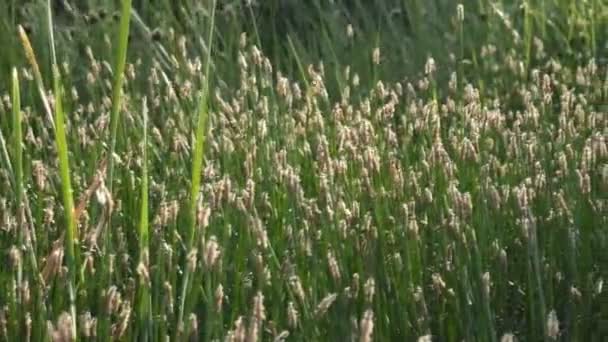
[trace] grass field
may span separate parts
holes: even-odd
[[[476,1],[422,0],[247,1],[147,0],[3,0],[0,9],[0,341],[417,341],[608,341],[608,200],[608,2],[604,0],[480,0]]]

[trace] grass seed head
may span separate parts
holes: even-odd
[[[360,335],[359,342],[371,342],[374,328],[374,313],[371,309],[367,309],[364,313],[360,323]]]
[[[546,336],[554,340],[557,340],[559,336],[560,332],[559,323],[557,316],[557,314],[555,310],[551,310],[547,316],[545,329],[546,333]]]

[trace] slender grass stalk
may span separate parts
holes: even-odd
[[[139,226],[139,265],[146,269],[146,274],[149,274],[149,239],[148,222],[149,218],[148,199],[148,160],[147,149],[148,139],[147,139],[148,113],[147,100],[144,96],[142,109],[143,119],[143,137],[141,195],[140,221]],[[149,277],[140,276],[140,293],[138,307],[138,313],[141,324],[139,338],[142,340],[148,340],[151,336],[151,303]]]
[[[532,15],[532,10],[530,2],[526,0],[523,4],[524,12],[524,39],[525,59],[524,61],[525,65],[527,71],[530,66],[532,38],[533,23],[532,19],[533,13]]]
[[[307,74],[302,61],[299,55],[295,46],[292,38],[291,35],[288,35],[288,42],[292,55],[296,62],[301,78],[305,85],[306,90],[307,92],[310,87],[310,85],[308,79]]]
[[[53,19],[50,0],[47,3],[47,17],[50,51],[51,49],[51,58],[55,114],[54,117],[56,125],[55,130],[55,138],[59,161],[61,184],[66,223],[66,230],[64,246],[67,252],[68,276],[69,282],[68,286],[70,307],[70,312],[72,319],[71,335],[73,339],[77,339],[77,322],[76,295],[78,264],[77,252],[79,243],[79,239],[74,212],[73,190],[71,185],[68,150],[65,123],[65,115],[63,107],[63,88],[55,50]]]
[[[51,0],[47,0],[47,29],[49,37],[49,46],[51,53],[51,61],[52,65],[57,65],[57,60],[55,44],[53,19],[52,8]]]
[[[13,157],[15,169],[14,170],[14,186],[17,214],[18,232],[17,243],[19,254],[22,249],[24,237],[23,231],[24,227],[23,223],[24,219],[23,213],[23,195],[22,147],[21,111],[18,73],[13,68],[12,77],[12,87],[11,91],[12,101],[13,125]],[[23,312],[23,297],[19,291],[15,291],[13,298],[10,302],[11,306],[11,310],[15,316],[11,321],[11,325],[15,328],[11,329],[16,333],[20,330],[20,323]],[[19,262],[16,266],[16,289],[22,288],[23,278],[23,263]]]
[[[208,115],[208,107],[210,75],[211,55],[215,25],[215,19],[216,1],[212,1],[212,9],[208,40],[208,45],[207,54],[205,62],[205,71],[203,83],[203,88],[200,95],[197,111],[197,126],[195,136],[195,145],[193,153],[193,162],[192,166],[189,217],[189,224],[187,234],[187,254],[195,247],[194,243],[196,237],[197,211],[202,170],[203,170],[204,152]],[[185,308],[187,294],[191,284],[191,271],[186,264],[181,292],[178,317],[177,326],[184,324],[183,319],[188,313]]]
[[[74,217],[74,206],[70,176],[67,141],[66,138],[64,113],[62,102],[62,88],[58,66],[53,65],[53,74],[55,102],[55,120],[56,124],[55,137],[59,160],[60,172],[62,187],[63,202],[66,218],[65,248],[67,252],[67,260],[69,276],[69,292],[70,308],[72,319],[72,337],[76,338],[77,329],[76,326],[77,317],[76,304],[76,284],[77,266],[76,247],[78,244],[78,233],[76,223]]]
[[[464,71],[463,64],[465,55],[464,32],[464,25],[465,9],[463,4],[459,3],[457,6],[457,19],[458,25],[459,45],[459,49],[458,72],[458,78],[459,84],[457,85],[464,84]]]
[[[112,105],[110,123],[111,132],[108,170],[107,187],[112,194],[114,166],[114,156],[116,143],[121,102],[122,100],[122,88],[124,81],[124,72],[126,63],[129,35],[130,20],[131,14],[131,0],[121,0],[121,13],[118,40],[118,47],[116,52],[114,72],[114,81],[112,93]]]
[[[20,90],[19,80],[17,70],[13,67],[12,76],[12,101],[13,123],[13,151],[15,182],[15,194],[17,206],[17,217],[19,230],[18,235],[18,245],[20,250],[24,243],[24,231],[25,227],[24,222],[23,183],[23,166],[22,157],[23,153],[22,148],[22,124]],[[19,267],[17,277],[17,284],[18,288],[21,288],[23,274],[22,263],[19,263]]]
[[[124,81],[124,74],[126,63],[129,36],[131,11],[131,0],[121,0],[121,11],[118,38],[118,44],[114,64],[114,79],[112,93],[112,104],[110,120],[110,137],[106,186],[111,196],[114,196],[113,189],[113,184],[116,142],[120,115],[122,96],[122,89]],[[107,255],[111,247],[110,245],[112,232],[112,216],[110,214],[107,220],[107,230],[104,235],[102,251],[105,251],[105,259],[103,263],[105,268],[102,278],[103,283],[102,288],[107,288],[110,283],[110,276],[109,271],[111,267],[111,258]],[[102,338],[108,338],[110,333],[110,322],[109,317],[104,317],[100,319],[98,335]]]

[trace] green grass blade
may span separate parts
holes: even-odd
[[[47,23],[48,27],[47,28],[49,36],[49,45],[51,52],[51,61],[52,65],[58,65],[57,60],[55,44],[53,18],[52,7],[51,0],[47,0]]]
[[[13,151],[15,183],[15,197],[17,205],[17,217],[19,230],[18,235],[18,242],[19,248],[22,248],[24,241],[24,231],[25,227],[24,222],[23,180],[23,166],[22,157],[23,153],[22,148],[22,122],[21,109],[20,88],[18,74],[16,69],[13,69],[12,74],[12,101],[13,123]],[[17,286],[20,287],[22,283],[23,275],[22,263],[20,262],[17,277]]]
[[[201,176],[203,168],[204,154],[208,114],[209,87],[210,79],[211,52],[213,45],[213,39],[215,24],[215,19],[216,1],[214,0],[212,4],[211,20],[209,29],[208,44],[209,45],[205,62],[205,70],[203,88],[200,97],[197,110],[197,124],[195,136],[196,141],[193,153],[193,157],[189,212],[189,223],[187,235],[187,254],[191,251],[194,246],[196,232],[197,216],[197,206],[199,198],[199,192],[201,181]],[[191,285],[191,272],[186,264],[181,293],[177,325],[185,324],[183,319],[187,313],[185,308],[188,291]]]
[[[56,58],[53,20],[53,16],[51,8],[51,2],[47,0],[47,19],[49,39],[49,43],[51,51],[51,59],[55,114],[54,119],[56,125],[55,130],[55,139],[59,162],[63,203],[65,214],[66,226],[64,247],[67,253],[68,279],[68,287],[71,319],[71,338],[77,339],[77,301],[76,294],[78,265],[77,248],[79,239],[76,222],[74,214],[74,204],[68,153],[68,145],[66,135],[65,115],[63,104],[63,88],[59,69]]]
[[[148,223],[149,219],[148,198],[148,159],[147,150],[148,140],[147,136],[148,122],[148,110],[146,98],[144,96],[142,109],[143,119],[143,135],[142,168],[141,193],[140,224],[139,222],[139,248],[140,254],[139,267],[141,267],[143,272],[140,272],[140,294],[138,307],[138,311],[140,324],[139,328],[140,332],[139,336],[140,340],[148,340],[151,336],[151,304],[149,274],[149,238]]]
[[[55,103],[55,120],[56,124],[55,137],[59,161],[61,183],[62,193],[66,224],[65,245],[69,276],[69,292],[70,308],[72,319],[72,336],[76,338],[77,329],[76,326],[77,317],[76,302],[76,282],[77,266],[76,247],[78,244],[78,234],[74,214],[74,205],[70,175],[68,151],[65,127],[65,115],[63,110],[62,97],[62,89],[59,70],[55,64],[53,67],[53,76]]]
[[[129,37],[131,10],[131,0],[121,0],[121,9],[118,38],[118,44],[114,64],[114,76],[112,92],[112,105],[110,119],[110,138],[108,156],[108,164],[106,182],[106,186],[111,196],[114,196],[113,189],[115,154],[118,126],[120,119],[122,92],[126,62]],[[100,321],[98,335],[102,338],[109,338],[111,329],[109,317],[103,317]],[[110,276],[109,271],[111,267],[111,258],[105,257],[103,262],[105,269],[102,278],[103,283],[102,288],[107,288],[110,284]],[[102,248],[105,252],[110,250],[112,218],[110,213],[107,224],[108,228],[103,238],[103,244]]]
[[[126,64],[127,53],[129,37],[129,32],[131,12],[131,0],[121,0],[121,13],[118,40],[118,46],[115,63],[114,72],[114,80],[112,96],[112,106],[110,122],[111,135],[109,157],[107,185],[108,190],[112,193],[114,166],[114,155],[116,143],[121,102],[122,98],[122,88],[124,81],[124,72]]]

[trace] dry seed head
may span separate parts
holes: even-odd
[[[436,273],[433,273],[432,275],[432,279],[433,287],[438,294],[441,294],[442,292],[446,287],[446,285],[440,274]]]
[[[53,247],[51,252],[47,258],[41,274],[43,280],[45,284],[49,284],[51,279],[55,277],[60,274],[63,260],[64,254],[63,244],[61,240],[58,240],[53,243]]]
[[[222,284],[218,284],[218,285],[214,293],[215,305],[215,309],[217,313],[220,313],[222,310],[224,297],[224,293]]]
[[[349,39],[352,39],[354,36],[354,30],[352,24],[348,24],[346,28],[346,34]]]
[[[578,176],[579,185],[579,189],[583,195],[589,195],[591,191],[591,181],[588,173],[583,171],[577,170],[576,169],[577,178]]]
[[[80,315],[78,322],[79,322],[78,326],[79,326],[81,333],[85,338],[95,338],[97,334],[97,319],[91,315],[92,314],[88,311]]]
[[[286,341],[290,334],[288,330],[284,330],[274,338],[273,342],[279,342]]]
[[[290,277],[289,282],[295,295],[299,299],[302,304],[305,303],[306,298],[305,293],[300,280],[298,276],[295,275]]]
[[[580,301],[582,298],[582,293],[576,287],[572,286],[571,285],[570,292],[570,293],[574,300],[576,300],[576,302],[580,302]]]
[[[138,274],[140,278],[142,283],[149,287],[150,285],[150,277],[147,260],[146,262],[140,262],[137,267],[137,274]]]
[[[517,342],[517,339],[514,334],[510,333],[506,333],[501,337],[500,342]]]
[[[506,271],[508,266],[508,256],[506,250],[503,248],[502,248],[499,253],[499,259],[504,271]]]
[[[128,326],[131,316],[132,310],[131,305],[129,301],[124,301],[121,307],[121,310],[118,316],[119,320],[116,324],[113,325],[112,330],[112,335],[114,340],[121,340],[124,336],[124,335],[127,330]]]
[[[29,281],[26,280],[25,279],[18,290],[20,291],[22,299],[22,305],[26,306],[26,307],[30,305],[31,303],[31,292],[29,284]]]
[[[164,297],[164,304],[167,308],[168,313],[169,312],[173,312],[174,310],[173,291],[172,286],[169,282],[165,282],[163,285]]]
[[[555,310],[551,310],[547,316],[546,327],[545,326],[547,338],[548,337],[552,339],[556,341],[559,336],[559,322],[557,316],[557,314]]]
[[[73,326],[72,318],[70,314],[66,312],[62,312],[58,318],[56,326],[49,322],[49,330],[51,333],[51,338],[53,342],[69,342],[73,341],[72,330],[72,324]]]
[[[420,336],[417,341],[418,342],[432,342],[432,335],[428,334],[426,335]]]
[[[31,340],[32,330],[32,325],[33,321],[31,316],[32,316],[31,312],[26,312],[25,315],[25,331],[26,329],[25,336],[25,341],[29,341]],[[0,324],[1,326],[1,322]]]
[[[371,309],[367,309],[364,313],[360,323],[360,337],[359,342],[371,342],[373,333],[374,325],[374,314]]]
[[[299,314],[293,302],[289,302],[288,305],[287,312],[288,324],[290,328],[294,329],[298,327],[299,325]]]
[[[372,54],[372,61],[374,65],[379,65],[381,60],[380,49],[381,48],[377,47],[373,49]]]
[[[463,22],[464,20],[464,7],[462,3],[459,3],[457,6],[457,19],[459,22]]]
[[[122,304],[122,300],[120,292],[118,292],[118,288],[116,286],[112,285],[106,292],[105,296],[106,300],[105,308],[107,314],[112,314],[118,312],[119,309]]]
[[[364,288],[365,298],[368,303],[372,303],[374,298],[375,292],[375,279],[370,277],[366,282],[364,286]]]
[[[197,341],[200,333],[199,328],[198,318],[197,318],[196,314],[192,313],[189,315],[188,322],[189,332],[190,332],[189,336],[189,340],[192,341]]]
[[[433,77],[432,76],[435,74],[436,70],[436,65],[435,61],[432,57],[428,57],[425,66],[425,75]]]
[[[482,274],[482,285],[483,293],[486,299],[490,299],[491,283],[490,273],[486,272]]]
[[[17,269],[20,267],[21,263],[21,251],[15,246],[11,246],[9,250],[9,258],[10,264],[13,269]]]
[[[337,298],[337,294],[336,293],[332,293],[323,298],[321,302],[318,305],[315,311],[315,317],[320,318],[325,315],[325,314]]]
[[[337,260],[335,256],[331,250],[327,251],[327,256],[330,273],[332,277],[336,283],[340,282],[341,278],[341,274],[339,266]]]
[[[261,322],[255,318],[252,318],[249,324],[249,328],[248,328],[246,341],[249,342],[257,342],[259,338],[261,325]]]
[[[204,263],[207,269],[213,269],[217,263],[221,253],[217,239],[215,236],[211,236],[205,245],[204,250]]]
[[[47,179],[48,175],[48,171],[46,167],[43,163],[43,162],[39,160],[36,160],[32,162],[33,166],[33,172],[36,184],[39,191],[45,191],[47,187],[48,184]]]
[[[260,321],[258,322],[263,322],[266,318],[265,308],[263,303],[264,299],[262,292],[258,291],[253,300],[253,313],[252,315],[254,319]]]
[[[598,295],[602,294],[603,288],[603,280],[604,279],[600,278],[596,281],[596,283],[594,287],[594,295]]]
[[[192,250],[188,253],[187,258],[187,266],[190,272],[194,272],[196,270],[197,262],[197,252],[196,250]]]

